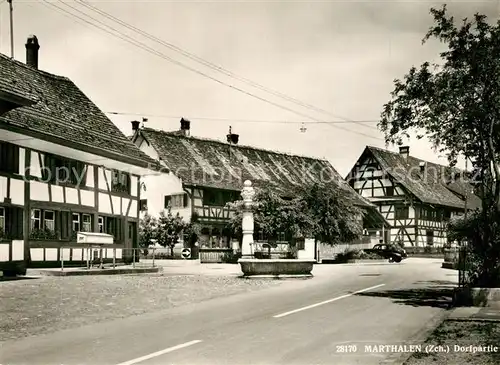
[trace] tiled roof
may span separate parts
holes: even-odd
[[[353,190],[327,160],[313,158],[276,152],[242,145],[230,145],[221,141],[184,136],[178,132],[165,132],[143,127],[140,132],[147,142],[151,144],[167,167],[186,184],[232,190],[242,190],[244,180],[251,180],[254,186],[269,186],[283,195],[292,196],[294,191],[299,187],[314,183],[331,183],[346,190],[357,204],[370,207],[371,203],[364,199]]]
[[[102,152],[130,159],[130,163],[147,166],[156,162],[137,148],[89,98],[68,78],[54,75],[33,68],[0,54],[0,90],[36,101],[35,105],[18,108],[6,113],[0,117],[0,122],[37,133],[65,140],[69,140],[75,144],[74,148],[79,149],[89,147]]]
[[[469,190],[468,199],[468,208],[473,209],[478,208],[481,203],[480,199],[476,196],[472,194],[472,185],[459,177],[465,177],[463,170],[429,162],[412,156],[405,157],[398,153],[370,146],[367,146],[366,150],[371,152],[380,165],[383,170],[390,175],[411,193],[423,202],[433,204],[458,208],[464,208],[464,201],[465,191]],[[420,172],[421,163],[425,165],[425,173]],[[457,174],[457,178],[453,177]]]

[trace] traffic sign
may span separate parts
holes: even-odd
[[[184,259],[187,259],[191,257],[191,249],[189,248],[185,248],[183,249],[181,254]]]

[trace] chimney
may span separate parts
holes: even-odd
[[[133,121],[131,122],[132,126],[132,129],[133,133],[137,132],[138,128],[139,130],[140,122],[138,121]]]
[[[419,163],[420,171],[422,173],[426,172],[425,171],[426,166],[426,162],[423,161]]]
[[[238,144],[239,138],[239,136],[240,135],[231,133],[227,135],[227,142],[231,144]]]
[[[38,41],[37,37],[34,35],[30,35],[27,40],[27,42],[25,46],[26,48],[26,64],[31,67],[38,69],[38,51],[40,47]]]
[[[409,146],[400,146],[399,149],[399,154],[405,158],[408,158],[409,154]]]
[[[190,132],[190,121],[186,119],[182,118],[181,119],[180,124],[181,122],[180,131],[183,132],[184,137],[185,136],[189,136]]]
[[[231,144],[238,144],[239,139],[239,135],[237,134],[232,133],[232,128],[230,125],[229,130],[229,132],[226,137],[227,137],[227,142]]]

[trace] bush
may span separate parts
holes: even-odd
[[[229,263],[233,264],[237,263],[239,258],[241,258],[241,253],[228,252],[223,255],[221,259],[223,263]]]
[[[335,259],[338,263],[345,263],[351,260],[378,260],[383,259],[382,257],[374,253],[368,253],[362,250],[356,249],[349,249],[339,254],[338,253]]]

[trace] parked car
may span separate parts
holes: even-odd
[[[389,260],[389,262],[400,262],[404,259],[408,257],[406,251],[402,248],[398,246],[391,244],[377,244],[371,249],[365,249],[364,251],[367,253],[373,253],[378,255],[384,258]]]

